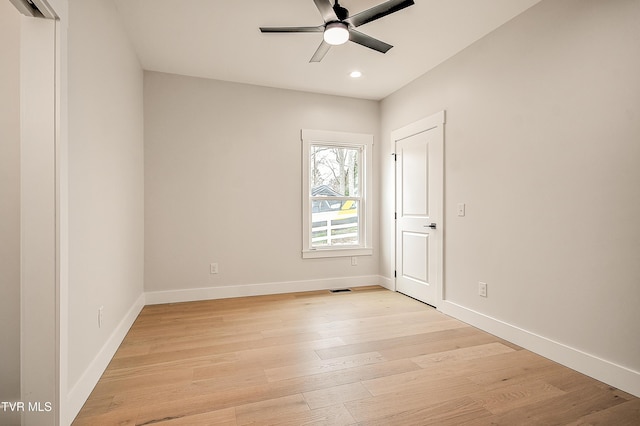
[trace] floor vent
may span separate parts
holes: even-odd
[[[343,288],[345,289],[333,289],[329,290],[329,292],[334,293],[340,293],[351,292],[351,289],[347,288]]]

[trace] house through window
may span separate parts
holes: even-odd
[[[370,197],[371,154],[373,142],[372,135],[306,130],[302,130],[303,148],[303,186],[304,190],[303,209],[303,257],[326,257],[364,255],[371,254],[371,213],[368,204]]]

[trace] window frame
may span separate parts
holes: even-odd
[[[302,147],[302,221],[303,227],[302,258],[342,257],[372,255],[373,251],[372,242],[373,206],[372,194],[373,184],[372,172],[373,166],[373,135],[368,134],[302,129],[301,133]],[[359,243],[355,245],[318,247],[313,247],[311,234],[312,230],[311,185],[309,173],[311,147],[314,145],[331,146],[361,149],[360,182],[360,198],[358,227],[359,233]],[[340,198],[353,199],[359,197],[333,197]]]

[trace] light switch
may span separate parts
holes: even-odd
[[[465,204],[463,203],[458,203],[457,208],[457,215],[460,217],[464,217],[465,215]]]

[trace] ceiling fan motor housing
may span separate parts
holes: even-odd
[[[333,9],[337,17],[340,21],[343,21],[349,17],[349,11],[345,8],[340,5],[339,4],[337,0],[336,0]]]

